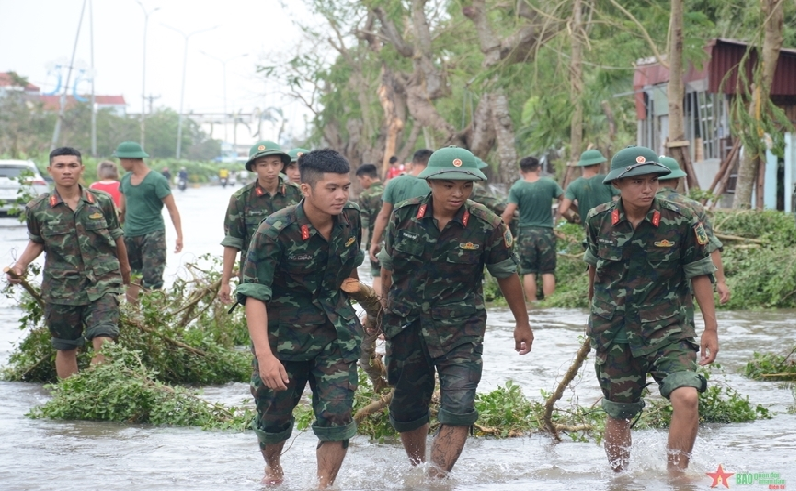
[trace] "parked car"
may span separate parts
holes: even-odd
[[[31,161],[19,160],[0,160],[0,215],[7,216],[9,211],[15,208],[20,208],[25,205],[15,205],[17,199],[26,192],[33,197],[50,191],[50,185],[42,176],[35,164]],[[24,193],[19,193],[21,189]]]

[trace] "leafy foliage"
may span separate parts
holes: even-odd
[[[792,358],[796,351],[796,347],[786,355],[754,352],[752,360],[747,363],[744,368],[744,375],[755,380],[770,381],[796,380],[796,359]]]

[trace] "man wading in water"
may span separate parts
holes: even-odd
[[[306,384],[310,383],[315,421],[311,428],[320,441],[316,450],[318,486],[324,489],[334,482],[347,451],[349,439],[358,431],[352,416],[353,399],[358,385],[357,363],[363,331],[354,310],[339,287],[346,278],[358,278],[357,267],[362,263],[360,211],[356,204],[348,203],[350,182],[348,160],[333,150],[316,150],[299,157],[303,200],[299,203],[277,211],[260,224],[249,248],[244,267],[242,282],[236,291],[238,301],[245,306],[247,323],[255,357],[252,390],[257,407],[255,430],[266,465],[264,484],[278,484],[284,479],[280,458],[286,440],[290,438],[294,420],[291,413],[299,402]]]
[[[415,465],[425,461],[429,422],[429,405],[435,386],[435,370],[440,378],[440,407],[437,419],[441,426],[432,446],[430,476],[438,478],[446,477],[463,450],[469,428],[479,419],[473,400],[482,374],[483,341],[486,321],[482,282],[485,267],[496,278],[515,319],[515,349],[522,355],[530,353],[533,337],[518,275],[512,235],[499,217],[481,205],[469,200],[475,181],[486,181],[486,176],[478,169],[474,154],[461,148],[449,147],[433,152],[426,169],[417,176],[428,181],[432,193],[400,203],[392,214],[385,237],[384,249],[379,253],[383,288],[385,292],[383,327],[385,338],[388,381],[394,388],[394,396],[389,408],[391,422],[400,435],[410,461]]]

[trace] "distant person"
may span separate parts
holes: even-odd
[[[55,364],[58,377],[64,379],[78,372],[76,350],[90,340],[96,352],[91,364],[103,362],[103,357],[97,353],[103,344],[118,337],[120,314],[118,296],[124,291],[123,284],[130,284],[130,267],[115,205],[106,193],[83,188],[79,183],[85,169],[80,152],[70,147],[62,147],[51,151],[48,171],[55,183],[55,189],[32,200],[26,207],[29,242],[17,261],[10,269],[18,276],[24,276],[30,263],[45,251],[45,258],[41,294],[45,304],[43,317],[51,335],[51,341],[56,353]],[[21,282],[8,275],[9,283]],[[87,247],[91,254],[84,254]]]
[[[162,174],[152,171],[143,160],[148,156],[137,142],[121,142],[112,156],[119,158],[121,165],[128,173],[122,177],[120,189],[122,195],[121,199],[120,214],[124,229],[125,241],[133,272],[143,276],[142,283],[145,289],[160,289],[163,285],[163,275],[166,263],[166,240],[165,225],[162,215],[162,207],[166,206],[177,235],[175,252],[179,253],[183,248],[183,238],[180,215],[167,180]],[[128,288],[127,297],[129,301],[137,301],[139,288],[132,285]]]
[[[298,159],[304,154],[310,151],[302,148],[296,148],[289,151],[288,154],[291,160],[289,164],[285,165],[282,172],[285,174],[290,181],[300,186],[301,182],[300,173],[298,163]]]
[[[181,167],[179,171],[177,176],[178,182],[178,187],[180,191],[185,191],[187,188],[189,180],[189,176],[186,167]]]
[[[169,184],[171,184],[171,178],[172,176],[170,171],[169,168],[164,166],[161,172],[161,173],[166,179]]]
[[[368,231],[368,240],[366,244],[366,250],[370,250],[374,227],[376,219],[380,212],[383,204],[383,198],[384,186],[379,177],[377,167],[373,164],[363,164],[356,170],[356,175],[363,189],[359,197],[359,202],[361,215],[362,229]],[[372,286],[378,295],[382,294],[380,273],[381,267],[380,262],[371,260],[370,266],[372,281]]]
[[[416,176],[426,169],[430,157],[433,152],[427,149],[422,149],[415,152],[410,168],[408,173],[392,180],[386,184],[383,196],[383,205],[374,225],[373,235],[370,241],[370,253],[371,261],[378,261],[377,255],[380,250],[384,231],[389,221],[395,206],[405,200],[427,195],[430,191],[429,185],[425,179],[420,179]]]
[[[223,168],[219,170],[219,180],[222,186],[222,189],[226,187],[229,182],[229,176],[230,174],[228,169],[224,168]]]
[[[581,168],[582,175],[568,185],[564,198],[558,208],[556,219],[566,215],[573,202],[577,205],[577,211],[581,223],[585,228],[586,218],[591,209],[601,204],[609,202],[620,192],[612,186],[606,186],[603,182],[605,175],[600,173],[600,165],[607,160],[598,150],[587,150],[581,154],[579,161],[576,165]]]
[[[406,169],[404,165],[399,163],[396,156],[392,156],[389,160],[390,167],[385,178],[385,182],[404,173]]]
[[[515,210],[519,209],[520,217],[518,244],[518,252],[520,259],[520,273],[523,277],[523,283],[528,303],[536,301],[536,275],[542,275],[543,291],[545,298],[549,298],[555,291],[556,243],[552,210],[553,200],[562,198],[564,193],[560,186],[553,180],[541,177],[541,168],[538,158],[526,157],[520,160],[520,168],[523,179],[516,182],[511,188],[509,194],[509,203],[502,215],[503,223],[509,223],[514,214]]]
[[[103,161],[98,164],[97,169],[97,175],[100,180],[91,184],[90,189],[100,190],[110,194],[117,208],[121,207],[121,198],[118,165],[109,161]]]

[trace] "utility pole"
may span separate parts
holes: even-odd
[[[54,150],[60,137],[60,132],[64,117],[64,113],[66,102],[66,97],[71,77],[72,70],[74,65],[76,50],[83,19],[85,14],[86,6],[88,0],[84,0],[83,5],[75,38],[71,60],[68,68],[66,80],[63,93],[61,94],[60,101],[59,115],[58,116],[51,141],[50,150]]]
[[[153,104],[154,100],[161,98],[161,96],[156,96],[152,94],[151,94],[145,98],[148,102],[148,112],[150,115],[153,111]]]
[[[91,153],[93,157],[97,157],[97,114],[95,88],[95,81],[96,73],[94,63],[94,40],[93,17],[93,0],[89,0],[89,13],[90,35],[90,45],[91,69],[92,73],[91,82]]]
[[[230,61],[248,56],[249,53],[225,59],[218,58],[203,51],[199,51],[204,55],[221,63],[222,64],[223,102],[223,115],[224,136],[224,143],[228,143],[227,116],[228,118],[227,107],[226,72],[226,64]]]
[[[159,10],[161,8],[157,7],[148,12],[146,10],[143,4],[140,0],[135,0],[141,8],[144,15],[143,42],[143,56],[142,79],[142,103],[140,120],[140,143],[143,148],[145,144],[145,126],[146,108],[145,104],[146,94],[146,60],[147,42],[148,20],[149,16]]]
[[[165,27],[179,33],[185,40],[184,50],[183,69],[179,110],[178,119],[177,137],[176,154],[176,158],[179,159],[181,155],[183,110],[184,106],[185,84],[187,71],[188,49],[190,37],[197,34],[210,31],[216,29],[218,25],[205,29],[198,30],[187,34],[180,30],[173,27],[168,26],[164,24]]]

